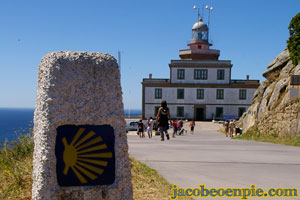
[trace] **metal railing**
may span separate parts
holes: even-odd
[[[255,83],[259,83],[259,80],[230,80],[230,83],[233,84],[244,84]]]

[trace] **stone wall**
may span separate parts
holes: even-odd
[[[289,136],[293,137],[296,136],[300,136],[300,125],[299,121],[300,111],[299,101],[294,101],[285,105],[285,107],[279,110],[267,112],[262,120],[258,121],[257,122],[257,126],[260,133],[263,133],[271,135],[280,136],[280,137]]]
[[[266,135],[273,135],[282,137],[287,136],[300,136],[300,97],[292,94],[292,91],[300,89],[290,85],[290,75],[300,75],[300,63],[296,66],[293,65],[290,59],[288,50],[286,49],[275,58],[269,65],[263,75],[266,79],[259,87],[256,91],[251,105],[246,113],[239,119],[239,125],[243,128],[243,132],[245,132],[251,128],[257,127],[261,134]]]

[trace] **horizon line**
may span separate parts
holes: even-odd
[[[36,109],[33,107],[0,107],[0,109]],[[143,109],[137,108],[124,108],[124,110],[139,110],[139,111]]]

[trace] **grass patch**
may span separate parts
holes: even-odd
[[[138,200],[139,199],[149,199],[153,200],[168,199],[171,194],[171,184],[169,183],[157,173],[157,171],[150,168],[146,165],[138,161],[132,157],[130,157],[132,169],[131,167],[132,177],[132,179],[134,195],[134,199]]]
[[[292,136],[280,137],[278,136],[273,134],[267,135],[261,135],[259,131],[256,129],[252,129],[239,136],[234,137],[234,139],[252,140],[256,141],[267,142],[271,143],[288,145],[293,146],[300,146],[300,137],[290,137]]]
[[[242,134],[244,135],[237,136],[232,139],[236,139],[253,140],[257,141],[266,142],[268,142],[277,144],[281,144],[295,146],[299,146],[300,148],[300,137],[292,138],[286,138],[271,136],[260,136],[260,137],[248,135]]]
[[[218,132],[226,134],[225,129],[225,127],[223,126],[219,128],[218,131]]]
[[[14,199],[27,200],[31,199],[32,172],[32,154],[34,146],[30,133],[24,135],[20,135],[17,140],[10,143],[5,142],[1,144],[0,153],[0,199]]]
[[[166,180],[161,176],[160,176],[156,170],[150,168],[146,165],[142,163],[130,156],[131,163],[132,167],[131,169],[132,177],[133,191],[134,199],[137,200],[167,200],[171,199],[169,198],[172,193],[171,188],[172,185]],[[192,200],[192,198],[178,198],[176,199],[183,200]]]
[[[10,143],[5,142],[0,145],[0,199],[16,200],[14,199],[23,200],[31,200],[32,178],[32,165],[34,144],[30,133],[26,135],[20,135],[17,140]],[[132,157],[130,157],[133,189],[133,195],[135,200],[168,200],[170,195],[172,194],[171,189],[171,184],[158,174],[157,171],[150,168]],[[177,198],[183,200],[187,198]]]

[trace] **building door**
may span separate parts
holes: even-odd
[[[221,120],[223,119],[223,107],[216,107],[216,119]]]
[[[203,121],[204,119],[204,108],[196,108],[196,118],[195,116],[196,119],[194,120],[199,121]]]
[[[206,105],[204,104],[195,104],[194,107],[194,120],[198,121],[202,121],[206,120]]]

